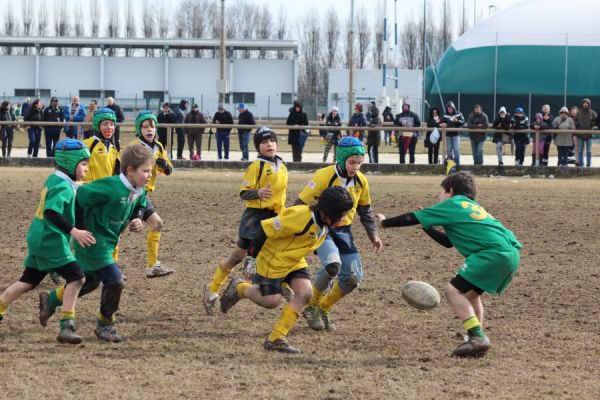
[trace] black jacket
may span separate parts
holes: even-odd
[[[167,130],[167,128],[165,127],[161,127],[161,124],[174,124],[175,122],[175,115],[170,111],[167,113],[161,112],[157,115],[158,129],[157,129],[159,133],[165,134]]]
[[[214,123],[227,124],[233,124],[233,119],[232,115],[229,111],[225,110],[222,113],[217,111],[214,115],[213,118],[212,122]],[[217,128],[217,133],[224,133],[229,134],[231,130],[231,128]]]
[[[308,125],[308,119],[306,113],[304,113],[300,105],[300,111],[296,112],[295,108],[296,104],[293,105],[295,106],[291,109],[285,124],[289,126],[297,125],[304,126]],[[288,144],[293,145],[300,145],[299,139],[301,130],[299,129],[289,129]]]
[[[43,112],[43,120],[49,122],[64,122],[64,114],[61,108],[57,106],[58,107],[47,106]],[[49,126],[44,128],[47,130],[59,130],[62,128],[59,126]]]
[[[114,103],[110,106],[107,105],[106,107],[114,111],[116,116],[117,122],[118,123],[120,123],[124,121],[125,119],[124,115],[120,107],[115,103]]]
[[[191,110],[186,116],[184,122],[186,124],[207,124],[204,115],[199,111],[195,111]],[[205,130],[204,128],[185,128],[184,130],[186,134],[199,134],[197,133],[203,134]]]
[[[493,138],[494,143],[502,142],[503,134],[508,134],[512,139],[512,133],[508,132],[511,127],[511,115],[507,112],[504,118],[501,118],[498,114],[493,122],[492,129],[499,129],[506,130],[506,132],[495,132]]]
[[[256,123],[252,113],[246,109],[245,111],[240,113],[238,116],[238,123],[241,125],[256,125]],[[250,131],[250,129],[238,129],[239,134],[240,133],[245,133]]]

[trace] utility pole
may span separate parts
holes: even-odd
[[[350,28],[349,35],[349,89],[348,102],[349,100],[349,107],[348,120],[352,116],[354,99],[353,90],[353,72],[354,67],[353,63],[354,31],[354,0],[351,0]]]
[[[447,0],[444,0],[443,7],[444,7],[443,12],[443,51],[445,51],[447,47],[447,24],[446,20],[447,12]]]
[[[426,36],[427,28],[427,22],[426,18],[427,12],[427,0],[423,0],[423,22],[422,49],[423,53],[422,62],[422,92],[421,111],[421,115],[424,117],[426,95],[425,88],[425,77],[427,65],[426,60],[426,46],[427,34]]]
[[[225,45],[225,0],[221,0],[220,19],[220,59],[219,78],[220,82],[218,86],[218,96],[220,104],[224,103],[225,97],[225,93],[227,93],[227,86],[225,78],[225,60],[226,56]]]

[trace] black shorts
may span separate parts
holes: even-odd
[[[79,266],[76,262],[71,262],[59,268],[49,271],[42,271],[32,268],[26,267],[19,281],[25,283],[32,285],[35,289],[49,272],[55,272],[65,280],[67,284],[84,278],[84,274]]]
[[[237,246],[243,249],[248,249],[252,238],[259,230],[261,221],[267,219],[274,217],[277,215],[273,210],[268,209],[250,208],[246,208],[243,213],[240,222],[238,236]]]
[[[281,283],[285,282],[291,284],[292,279],[311,279],[310,274],[308,268],[304,268],[297,270],[293,271],[284,277],[276,279],[267,278],[262,276],[256,273],[253,278],[253,284],[258,284],[262,296],[272,295],[281,293]]]
[[[144,209],[142,220],[145,221],[147,221],[151,215],[155,213],[155,210],[151,201],[149,197],[146,197],[146,206]]]
[[[459,275],[457,275],[449,282],[460,292],[464,294],[472,290],[476,292],[476,293],[480,295],[485,291],[474,285],[468,281],[463,277]]]

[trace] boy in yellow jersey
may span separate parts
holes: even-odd
[[[253,284],[248,283],[239,278],[232,279],[221,299],[221,312],[226,313],[243,297],[265,308],[277,308],[282,301],[281,284],[286,281],[296,293],[291,302],[283,307],[281,315],[273,330],[265,339],[264,346],[266,350],[292,354],[301,352],[296,348],[290,345],[286,338],[287,334],[295,324],[300,314],[311,298],[312,290],[306,257],[312,253],[326,240],[329,230],[343,218],[353,207],[353,201],[348,191],[340,187],[328,187],[321,193],[317,201],[308,206],[301,205],[288,208],[276,217],[262,221],[260,229],[253,238],[249,253],[256,256],[256,273],[253,278]]]
[[[210,284],[205,284],[203,291],[203,301],[206,312],[210,315],[216,315],[216,304],[219,297],[218,292],[228,277],[232,269],[244,259],[252,238],[259,228],[261,221],[275,216],[281,213],[285,205],[288,176],[287,168],[280,157],[276,155],[277,151],[277,134],[266,127],[261,127],[256,132],[253,139],[255,147],[259,154],[256,160],[249,165],[244,174],[244,179],[240,192],[241,199],[246,201],[246,208],[240,220],[238,238],[235,249],[230,256],[218,265]]]
[[[172,172],[173,166],[162,144],[156,140],[157,136],[157,118],[151,111],[141,111],[137,116],[135,122],[136,138],[131,144],[141,144],[148,148],[153,154],[154,158],[154,165],[152,171],[152,177],[144,189],[148,192],[154,192],[156,185],[157,175],[162,174],[169,176]],[[162,265],[158,259],[159,244],[161,236],[160,231],[163,225],[163,221],[155,211],[153,205],[147,197],[143,219],[152,227],[157,227],[157,229],[150,229],[147,235],[147,258],[146,277],[151,278],[166,276],[172,274],[174,271]]]
[[[99,108],[93,115],[92,122],[94,134],[89,138],[83,141],[88,148],[91,154],[88,171],[83,178],[84,182],[89,182],[106,177],[119,174],[119,163],[120,158],[119,153],[113,142],[113,137],[117,124],[117,120],[114,111],[108,108]]]
[[[344,219],[330,231],[325,241],[316,252],[322,265],[313,282],[313,295],[308,308],[303,312],[311,328],[315,330],[335,330],[328,313],[336,303],[356,288],[363,279],[363,273],[360,256],[354,242],[351,227],[354,218],[357,213],[376,252],[382,249],[382,243],[378,236],[376,222],[371,206],[371,201],[368,182],[366,178],[359,170],[364,158],[364,148],[360,140],[352,137],[343,137],[336,148],[336,164],[317,170],[308,185],[302,190],[296,203],[309,204],[317,198],[329,187],[339,186],[345,188],[349,193],[353,201],[353,206]],[[334,282],[336,275],[338,279]]]
[[[95,238],[89,231],[75,228],[75,197],[78,186],[75,181],[80,180],[86,171],[90,153],[81,141],[74,139],[66,139],[58,142],[55,147],[55,156],[56,170],[45,182],[37,212],[27,234],[28,255],[24,262],[25,269],[20,279],[7,288],[0,296],[0,321],[11,303],[23,294],[37,287],[48,273],[55,272],[66,280],[66,285],[60,289],[64,296],[60,320],[60,332],[57,339],[60,343],[78,344],[82,342],[82,337],[75,333],[75,307],[78,295],[85,281],[84,274],[76,260],[70,247],[71,238],[83,247],[95,244]],[[40,301],[46,301],[47,293],[40,293]],[[46,327],[45,321],[40,320]]]

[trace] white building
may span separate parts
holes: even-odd
[[[189,39],[60,38],[44,38],[0,37],[0,47],[30,47],[34,55],[0,55],[0,98],[21,102],[25,97],[39,96],[45,104],[52,95],[58,97],[61,104],[68,104],[70,96],[79,95],[85,104],[90,99],[97,99],[101,104],[106,96],[114,96],[117,102],[129,112],[145,109],[158,110],[162,101],[178,102],[182,97],[197,103],[203,112],[211,114],[216,111],[218,102],[217,83],[219,76],[219,58],[173,58],[174,50],[217,50],[218,55],[219,40]],[[231,40],[226,42],[227,54],[225,78],[228,82],[229,94],[224,105],[235,115],[235,103],[244,102],[257,118],[285,118],[297,91],[297,42],[289,40]],[[40,48],[71,48],[98,49],[99,56],[60,56],[40,55]],[[287,55],[287,59],[249,59],[233,58],[232,53],[237,50],[282,52]],[[149,49],[161,51],[162,57],[120,56],[107,56],[107,49]]]

